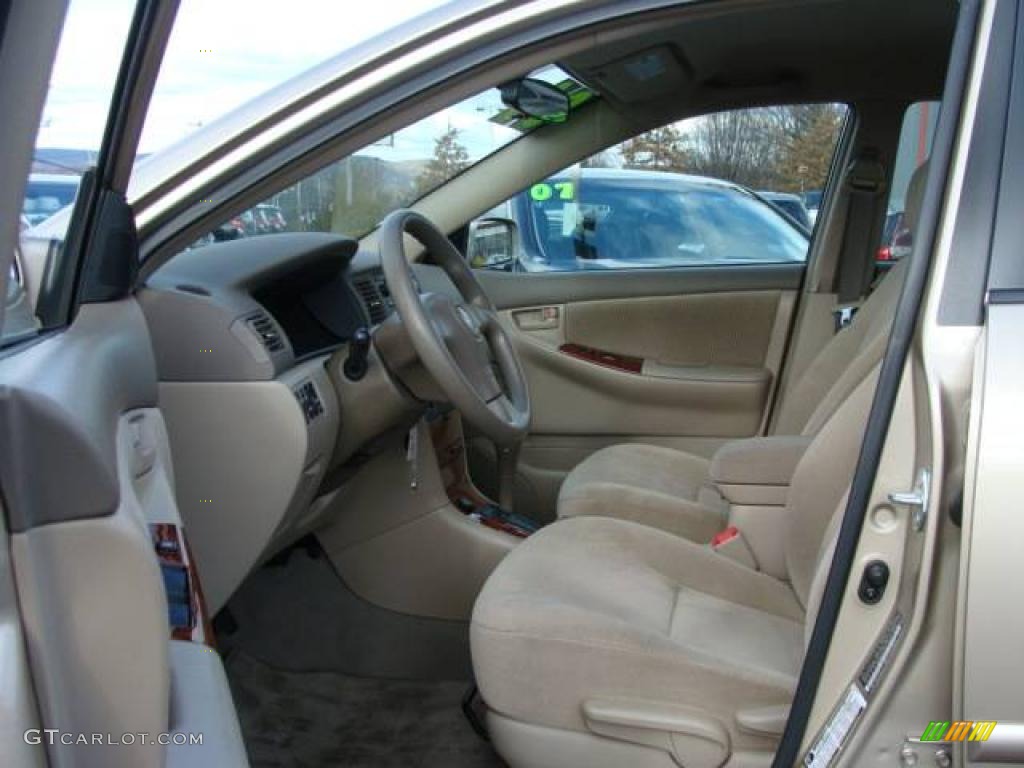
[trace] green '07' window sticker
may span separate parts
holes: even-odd
[[[539,202],[545,202],[557,196],[557,200],[568,201],[575,200],[575,186],[573,182],[569,181],[564,182],[546,183],[538,183],[531,187],[530,191],[530,195],[533,200]]]

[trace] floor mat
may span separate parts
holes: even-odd
[[[276,669],[294,671],[331,671],[360,678],[380,678],[464,681],[471,678],[472,668],[470,660],[468,623],[408,616],[377,607],[358,597],[344,584],[325,555],[313,556],[299,546],[277,564],[259,568],[247,578],[228,604],[238,628],[221,645],[238,649]]]
[[[294,672],[277,670],[240,651],[230,655],[226,667],[250,758],[253,768],[341,766],[356,768],[501,768],[504,764],[473,731],[462,715],[460,705],[467,683],[451,681],[413,681],[361,678],[330,672]]]

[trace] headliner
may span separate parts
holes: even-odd
[[[635,38],[604,42],[561,63],[618,108],[689,103],[712,109],[737,104],[831,101],[853,103],[867,99],[910,101],[935,99],[940,96],[957,13],[955,0],[792,0],[741,2],[702,2],[695,5],[688,18]],[[641,52],[657,50],[665,71],[643,82],[628,73],[628,66]]]

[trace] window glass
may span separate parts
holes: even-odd
[[[918,102],[908,107],[902,124],[899,147],[894,165],[881,244],[877,256],[877,261],[882,265],[894,262],[909,254],[913,243],[913,234],[906,224],[904,216],[905,200],[910,180],[915,170],[927,160],[930,154],[939,112],[939,102]]]
[[[279,192],[257,206],[231,218],[199,240],[193,248],[213,242],[287,231],[337,232],[357,238],[369,232],[391,211],[405,207],[497,150],[540,126],[541,122],[524,117],[503,103],[499,89],[492,88],[429,116],[374,143]],[[568,94],[572,108],[578,108],[596,95],[553,65],[531,75],[555,85]]]
[[[671,267],[678,266],[800,262],[805,260],[818,206],[846,111],[843,105],[819,104],[750,109],[716,113],[665,126],[628,140],[536,184],[489,212],[487,218],[510,218],[519,232],[519,252],[511,259],[495,252],[494,227],[471,227],[468,255],[473,266],[534,271]]]
[[[534,244],[532,266],[542,269],[629,268],[767,261],[792,262],[804,259],[808,237],[767,203],[740,187],[704,178],[645,171],[580,168],[533,186],[518,204]]]
[[[59,295],[65,286],[61,282],[73,278],[74,270],[62,270],[62,225],[57,232],[43,231],[52,216],[75,201],[83,172],[95,164],[106,123],[121,57],[135,7],[134,0],[72,0],[66,14],[36,141],[33,160],[22,206],[20,246],[8,285],[2,342],[7,343],[35,333],[41,328],[61,324],[66,319],[40,309],[53,296]]]
[[[386,0],[372,5],[334,0],[291,0],[286,5],[274,0],[181,0],[160,70],[139,145],[140,156],[159,151],[274,87],[344,51],[383,32],[444,4],[448,0]]]

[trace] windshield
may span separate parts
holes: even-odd
[[[285,4],[272,0],[181,0],[149,108],[139,146],[140,155],[156,152],[297,75],[389,29],[445,4],[449,0],[385,0],[375,4],[343,2],[336,0],[292,0]]]
[[[516,203],[528,211],[530,234],[536,239],[535,259],[547,269],[611,268],[742,262],[799,262],[805,258],[809,238],[774,208],[741,188],[696,177],[655,172],[609,171],[594,172],[584,169],[576,174],[555,177],[532,187]]]
[[[433,114],[397,132],[390,134],[291,186],[277,192],[259,206],[230,218],[194,245],[285,231],[334,232],[358,238],[373,230],[389,212],[407,206],[506,145],[541,126],[541,121],[525,118],[503,103],[499,89],[495,87]],[[577,108],[595,95],[555,65],[530,75],[552,84],[569,94],[571,108]]]
[[[137,155],[137,163],[178,142],[254,98],[380,34],[448,4],[451,0],[384,0],[372,5],[323,0],[293,0],[284,6],[271,0],[181,0],[147,113]],[[71,0],[37,138],[32,172],[68,176],[73,196],[79,175],[95,163],[106,124],[111,97],[135,5],[134,0]],[[23,226],[45,224],[34,236],[62,239],[69,219],[65,192],[39,200],[25,200]],[[53,201],[61,201],[62,216],[53,216]]]

